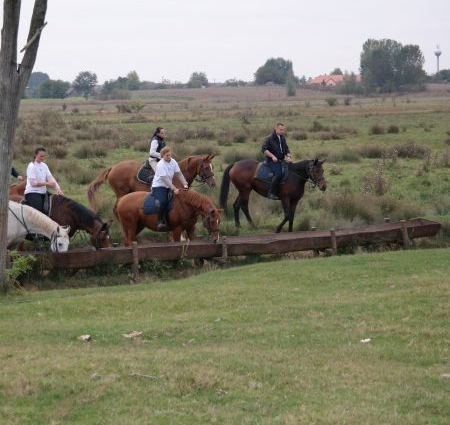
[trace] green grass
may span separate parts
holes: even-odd
[[[182,280],[153,282],[105,288],[35,292],[0,298],[0,397],[0,421],[3,425],[22,424],[212,424],[447,424],[450,413],[449,392],[449,259],[448,248],[391,252],[304,260],[293,259],[211,271]],[[140,338],[133,340],[121,336],[133,330],[144,332]],[[87,343],[76,339],[81,334],[91,334],[94,341]]]

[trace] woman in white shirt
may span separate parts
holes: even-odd
[[[180,170],[179,166],[175,159],[172,158],[172,153],[170,147],[165,147],[160,150],[161,159],[158,163],[156,169],[155,176],[152,183],[152,194],[159,209],[158,218],[157,230],[166,231],[169,229],[166,219],[166,214],[170,198],[170,195],[172,191],[176,196],[179,192],[181,190],[174,186],[172,182],[174,175],[182,182],[184,191],[188,189],[188,184]]]
[[[45,197],[47,192],[47,187],[55,189],[57,195],[62,195],[63,193],[59,185],[51,173],[44,161],[46,156],[46,148],[40,147],[35,150],[34,157],[34,161],[29,164],[27,170],[27,182],[25,190],[25,199],[27,204],[42,212],[44,208]]]

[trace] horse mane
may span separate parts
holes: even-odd
[[[308,164],[312,161],[308,160],[304,160],[299,162],[289,164],[289,171],[291,171],[298,175],[307,175],[307,168]]]
[[[32,222],[34,226],[39,228],[45,231],[50,235],[59,225],[54,221],[41,212],[30,206],[21,204],[11,201],[9,201],[9,207],[13,209],[16,215],[21,219],[21,209],[23,208],[24,213],[24,217],[25,223]]]
[[[79,203],[72,199],[66,197],[62,195],[58,195],[58,199],[52,198],[52,208],[56,203],[61,202],[61,204],[66,204],[69,209],[75,214],[77,218],[79,218],[81,222],[88,223],[90,224],[97,220],[103,222],[99,216],[91,210],[80,203]]]
[[[180,191],[178,195],[182,201],[187,203],[195,208],[200,209],[206,209],[207,207],[211,207],[215,208],[210,198],[202,194],[191,189],[187,191]]]

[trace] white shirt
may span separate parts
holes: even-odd
[[[47,190],[47,186],[37,186],[37,182],[56,182],[56,190],[60,189],[60,187],[52,175],[46,163],[42,162],[31,162],[27,168],[27,182],[25,190],[25,194],[30,193],[36,193],[45,194]]]
[[[160,160],[157,165],[155,175],[153,180],[152,187],[165,187],[170,189],[173,188],[173,185],[168,186],[167,179],[171,183],[175,173],[181,173],[178,163],[172,158],[170,162],[168,162],[163,159]]]

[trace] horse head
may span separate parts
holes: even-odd
[[[325,160],[319,161],[321,160],[315,159],[311,161],[310,161],[308,169],[309,178],[314,184],[318,186],[321,191],[325,191],[327,186],[327,184],[324,175],[324,171],[322,165],[325,161]]]
[[[68,251],[69,243],[69,238],[70,226],[60,226],[58,225],[54,231],[51,237],[51,245],[50,245],[52,252],[64,252]]]
[[[206,183],[210,189],[216,186],[216,183],[214,177],[213,166],[212,162],[211,162],[215,155],[211,154],[209,155],[203,155],[200,162],[197,174],[196,181],[200,183]]]
[[[97,231],[91,234],[91,242],[96,250],[103,248],[107,248],[112,246],[111,237],[110,239],[109,230],[114,220],[109,220],[103,223],[99,226]]]
[[[224,210],[211,207],[208,207],[207,213],[204,217],[203,222],[204,227],[208,232],[209,237],[214,241],[212,242],[218,242],[220,237],[219,232],[220,228],[221,212]]]

